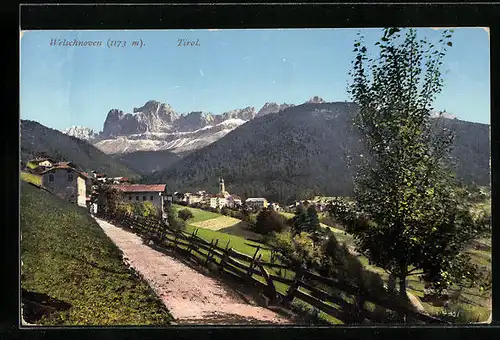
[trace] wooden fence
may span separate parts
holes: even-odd
[[[168,228],[164,223],[137,216],[116,215],[112,217],[104,217],[120,226],[130,229],[147,240],[152,242],[158,247],[166,247],[175,249],[183,255],[192,258],[205,267],[210,264],[220,272],[228,275],[238,280],[242,280],[263,290],[270,303],[291,307],[291,303],[295,299],[305,302],[318,310],[346,323],[382,323],[387,322],[387,311],[393,311],[399,320],[409,323],[448,323],[444,321],[416,311],[407,305],[403,305],[388,295],[383,297],[363,291],[358,287],[330,278],[323,277],[303,268],[292,268],[282,264],[266,262],[262,260],[259,252],[262,248],[257,246],[254,255],[250,256],[232,249],[229,240],[225,245],[219,244],[219,239],[209,242],[197,236],[198,228],[190,234],[184,231],[175,231]],[[295,274],[293,279],[277,275],[282,270]],[[317,287],[319,286],[328,287],[342,293],[334,294]],[[288,286],[285,292],[276,290],[277,283]],[[371,304],[371,309],[366,307]]]

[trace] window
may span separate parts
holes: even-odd
[[[139,201],[139,196],[136,196],[136,201]]]
[[[54,182],[54,174],[49,174],[49,182]]]
[[[68,181],[73,181],[73,173],[68,173]]]
[[[132,200],[132,196],[129,196],[129,200]]]
[[[150,196],[150,200],[153,201],[153,196]]]
[[[146,201],[146,196],[143,196],[143,201]]]

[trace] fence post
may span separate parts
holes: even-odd
[[[193,243],[194,236],[197,229],[195,230],[193,230],[193,231],[190,238],[189,239],[189,244],[187,250],[188,254],[191,254],[191,251]]]
[[[259,245],[256,250],[252,258],[252,260],[249,266],[249,268],[247,272],[247,276],[250,278],[252,277],[255,264],[255,260],[258,252],[259,252],[260,248],[260,245]],[[259,258],[260,260],[260,255]]]
[[[210,261],[210,256],[213,248],[214,242],[213,238],[210,243],[209,249],[207,255],[207,257],[205,261],[205,266],[207,266],[209,261]]]
[[[223,253],[223,257],[221,258],[220,265],[220,271],[222,274],[224,266],[224,265],[228,256],[229,252],[229,246],[230,240],[228,240],[226,247]]]
[[[285,304],[289,304],[293,301],[295,294],[295,293],[298,289],[300,285],[300,280],[302,280],[303,274],[302,268],[301,266],[297,266],[295,273],[294,282],[289,287],[286,293],[286,295],[284,299]]]
[[[270,300],[271,303],[274,303],[276,300],[277,294],[275,286],[273,281],[270,277],[267,271],[264,267],[260,261],[259,262],[258,260],[257,265],[261,271],[263,276],[267,283],[267,287],[268,293]]]

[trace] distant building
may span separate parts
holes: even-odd
[[[223,196],[223,197],[227,197],[231,195],[226,191],[225,186],[224,180],[225,179],[221,178],[219,180],[219,194]]]
[[[122,177],[115,177],[111,178],[107,178],[107,181],[113,184],[131,184],[130,180],[128,178]]]
[[[144,184],[126,184],[122,185],[113,185],[112,187],[117,189],[122,192],[122,198],[125,203],[130,202],[141,202],[150,201],[164,216],[164,207],[166,203],[168,203],[167,199],[166,184],[142,185]]]
[[[88,174],[80,171],[69,165],[72,163],[60,163],[47,170],[42,173],[42,185],[57,196],[70,202],[75,203],[83,207],[86,207],[86,197],[87,187],[90,183]]]
[[[230,196],[226,197],[228,207],[233,208],[237,208],[241,206],[242,205],[242,201],[240,197],[236,195],[228,195]]]
[[[250,207],[254,209],[259,209],[266,208],[268,207],[268,203],[267,199],[263,198],[248,198],[245,200],[245,204]]]
[[[278,205],[280,204],[276,203],[272,202],[274,203],[270,203],[270,205],[269,205],[273,210],[278,212],[284,210]]]
[[[217,194],[215,195],[207,195],[208,197],[208,203],[211,208],[216,208],[220,209],[227,205],[227,201],[225,197],[221,194]]]
[[[52,158],[48,158],[47,157],[43,158],[38,158],[30,160],[29,163],[30,163],[39,167],[48,168],[49,168],[53,167],[56,162]]]
[[[189,194],[191,195],[187,196],[187,203],[190,205],[197,203],[201,203],[203,199],[203,196],[198,194]]]

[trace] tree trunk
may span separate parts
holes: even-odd
[[[405,299],[405,300],[407,299],[406,290],[406,275],[401,275],[399,279],[399,290],[401,298]]]
[[[404,271],[402,271],[399,277],[399,290],[400,296],[402,301],[407,301],[406,286],[406,272]],[[407,316],[408,315],[405,314],[401,315],[401,321],[404,323],[408,322],[407,321]]]

